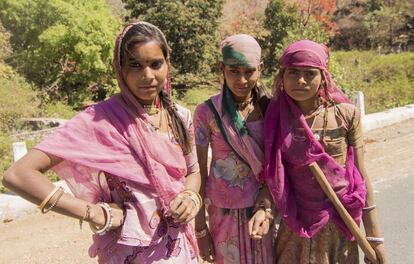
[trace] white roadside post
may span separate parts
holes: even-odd
[[[361,118],[365,116],[365,111],[364,94],[360,91],[356,91],[353,93],[352,100],[353,104],[357,106],[361,114]]]
[[[21,141],[19,142],[14,142],[12,145],[14,161],[15,162],[25,155],[27,152],[27,147],[25,141]]]

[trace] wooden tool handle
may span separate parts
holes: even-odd
[[[332,203],[342,219],[354,237],[364,253],[368,258],[371,261],[375,263],[377,262],[377,258],[374,250],[366,239],[364,234],[361,231],[358,226],[340,201],[336,194],[330,185],[325,176],[323,172],[317,163],[313,162],[308,166],[315,177],[326,195]]]

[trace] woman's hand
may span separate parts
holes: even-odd
[[[205,232],[203,231],[205,230],[206,233],[201,235],[195,235],[198,236],[197,241],[200,253],[200,258],[204,261],[211,262],[209,263],[214,263],[215,257],[215,251],[213,241],[211,235],[207,226],[201,231],[201,232]],[[197,232],[197,233],[201,233],[199,232]]]
[[[193,219],[196,215],[199,209],[196,205],[194,201],[190,198],[190,196],[184,193],[179,193],[171,203],[170,208],[167,214],[173,218],[174,222],[182,224],[182,223],[186,223]]]
[[[366,257],[364,259],[365,263],[370,264],[385,264],[387,263],[385,255],[385,250],[384,245],[382,242],[381,244],[375,243],[370,243],[374,250],[376,254],[377,260],[377,262],[375,263],[371,261]]]
[[[270,221],[274,218],[272,216],[263,209],[259,209],[248,222],[249,234],[253,240],[259,240],[263,238],[263,236],[267,234],[269,230],[270,225]]]

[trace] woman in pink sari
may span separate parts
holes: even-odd
[[[315,162],[319,165],[342,203],[357,223],[363,220],[367,239],[372,244],[378,257],[378,263],[385,263],[383,240],[376,218],[376,212],[372,188],[363,164],[363,143],[360,112],[335,85],[328,71],[328,51],[326,47],[311,41],[303,40],[291,44],[284,52],[280,60],[281,70],[275,82],[274,90],[276,94],[268,106],[265,121],[265,162],[264,177],[274,201],[276,207],[282,218],[276,241],[276,263],[316,263],[320,264],[337,263],[359,263],[358,248],[355,240],[329,200],[324,194],[308,167],[310,163]]]
[[[270,204],[261,204],[261,200],[256,201],[261,185],[259,175],[262,171],[262,163],[264,159],[263,148],[263,118],[268,99],[265,90],[259,83],[260,70],[261,48],[254,38],[248,35],[241,34],[228,37],[221,44],[222,62],[221,68],[224,76],[224,84],[221,93],[212,97],[204,103],[197,106],[194,116],[195,135],[197,148],[197,152],[203,184],[200,192],[205,198],[208,215],[208,227],[206,223],[206,210],[202,208],[196,219],[196,232],[201,258],[216,263],[241,263],[245,264],[262,263],[273,263],[272,250],[272,237],[270,233],[261,239],[261,231],[254,236],[257,240],[251,239],[253,225],[249,225],[249,221],[255,211],[254,217],[265,220],[265,229],[269,228],[270,216],[265,215],[265,210],[270,210]],[[209,174],[207,169],[208,153],[210,145],[212,154]]]
[[[63,127],[47,138],[11,167],[6,173],[4,180],[5,185],[33,203],[38,204],[43,213],[53,210],[89,223],[94,234],[89,253],[92,258],[98,256],[99,263],[197,263],[198,250],[192,225],[188,223],[196,214],[202,201],[198,194],[200,178],[193,137],[191,115],[189,110],[173,103],[169,96],[169,48],[162,32],[153,25],[142,21],[126,26],[117,38],[114,56],[114,66],[121,93],[88,108],[76,116]],[[43,173],[51,168],[65,180],[75,197],[54,186]]]

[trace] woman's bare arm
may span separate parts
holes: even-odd
[[[25,199],[38,205],[53,191],[56,186],[43,174],[48,170],[62,161],[62,159],[56,156],[48,154],[37,149],[33,149],[11,166],[6,172],[3,179],[3,185],[15,192]],[[52,210],[64,215],[83,220],[88,204],[91,208],[89,218],[85,220],[99,226],[103,226],[105,222],[105,215],[103,209],[99,206],[74,197],[70,194],[64,193],[56,205]],[[113,211],[113,229],[122,224],[123,214],[121,208]]]

